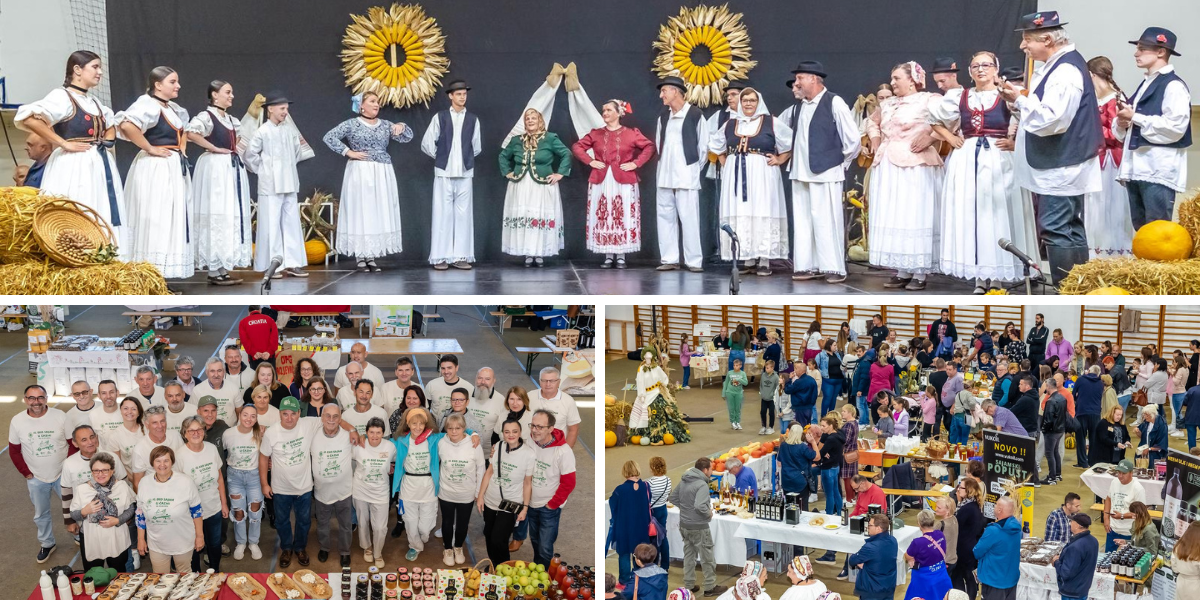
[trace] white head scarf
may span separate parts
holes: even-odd
[[[746,121],[753,120],[762,115],[770,114],[761,93],[753,88],[747,88],[738,93],[738,108],[735,116],[740,121]],[[746,116],[741,105],[741,96],[748,92],[752,92],[757,96],[758,100],[757,108],[754,114],[750,116]]]

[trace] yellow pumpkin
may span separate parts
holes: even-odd
[[[640,445],[641,440],[641,436],[635,435],[630,438],[630,444],[635,445]]]
[[[1132,295],[1132,293],[1122,288],[1114,286],[1108,286],[1090,291],[1085,295]]]
[[[612,447],[616,446],[617,438],[615,432],[611,431],[605,431],[605,448]]]
[[[0,191],[3,191],[15,194],[22,195],[34,196],[39,193],[39,189],[34,187],[26,186],[21,186],[17,187],[6,187],[0,188]]]
[[[1158,220],[1146,224],[1136,232],[1133,239],[1132,246],[1133,253],[1137,258],[1162,261],[1181,260],[1190,258],[1193,248],[1193,243],[1190,233],[1181,225],[1172,221]]]
[[[328,250],[328,247],[324,241],[318,240],[310,240],[305,243],[305,249],[308,265],[314,265],[323,264]]]
[[[667,445],[671,445],[675,443],[675,439],[673,435],[668,433],[663,436],[663,443]]]

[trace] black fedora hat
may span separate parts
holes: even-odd
[[[752,86],[751,82],[747,79],[743,79],[741,80],[735,80],[731,81],[727,84],[725,89],[728,90],[732,89],[739,90],[743,90],[747,88]]]
[[[791,79],[789,79],[785,81],[785,86],[787,89],[792,90],[794,85],[795,85],[795,81],[794,77]]]
[[[466,81],[459,79],[451,81],[443,91],[448,94],[458,90],[463,90],[467,91],[471,90]]]
[[[683,92],[687,91],[686,84],[682,78],[675,76],[667,76],[655,86],[659,89],[665,86],[674,86],[678,88]]]
[[[1180,56],[1175,50],[1175,46],[1177,41],[1177,36],[1171,31],[1167,29],[1158,27],[1147,27],[1139,40],[1134,40],[1129,42],[1130,44],[1167,49],[1171,55]]]
[[[955,60],[947,57],[940,57],[935,59],[932,65],[931,73],[956,73],[960,71]]]
[[[270,106],[280,104],[289,104],[293,103],[281,92],[277,91],[272,91],[267,94],[264,106]]]
[[[1058,11],[1044,11],[1025,15],[1021,18],[1019,26],[1015,31],[1032,31],[1062,27],[1068,24],[1060,21],[1060,17]]]
[[[807,60],[800,62],[796,69],[792,71],[793,75],[805,73],[817,75],[823,78],[828,76],[822,63],[818,61]]]

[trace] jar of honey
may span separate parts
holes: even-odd
[[[397,584],[398,580],[397,575],[393,573],[386,574],[385,584],[387,590],[394,590],[397,588]]]

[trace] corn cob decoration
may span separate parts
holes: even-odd
[[[666,24],[661,26],[658,38],[653,44],[658,53],[652,69],[660,78],[672,75],[680,76],[687,84],[686,100],[700,108],[724,104],[723,91],[730,81],[744,80],[757,63],[750,59],[749,36],[740,13],[730,13],[727,4],[719,7],[702,5],[693,8],[681,7],[678,17],[669,17]]]
[[[449,66],[449,59],[444,56],[445,40],[440,27],[432,17],[428,17],[420,5],[393,4],[389,9],[374,6],[368,10],[367,16],[351,15],[353,22],[346,28],[341,55],[346,84],[356,95],[369,91],[378,94],[381,103],[403,108],[419,104],[428,106]]]

